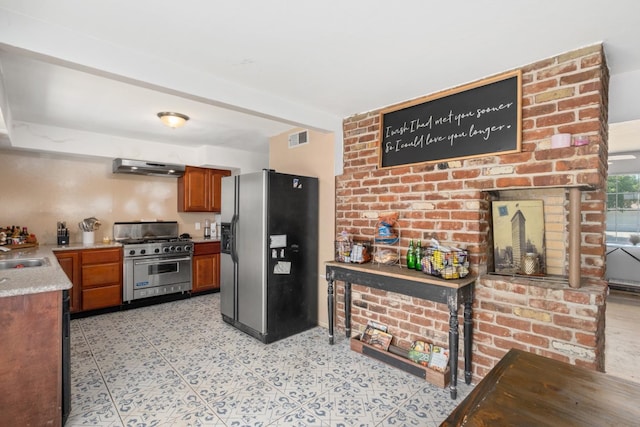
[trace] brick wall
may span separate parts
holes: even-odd
[[[542,281],[534,283],[526,278],[504,278],[487,275],[482,277],[476,282],[474,308],[474,373],[480,377],[484,376],[510,348],[517,348],[534,352],[548,357],[600,371],[604,370],[604,329],[606,287],[595,283],[587,283],[579,289],[571,289],[561,281]]]
[[[346,231],[358,237],[373,238],[377,216],[382,212],[397,211],[400,216],[398,225],[403,253],[410,239],[428,240],[433,237],[443,243],[469,249],[473,272],[480,274],[474,305],[474,324],[476,335],[474,373],[480,377],[512,346],[599,369],[603,367],[604,290],[605,228],[608,72],[602,46],[596,45],[546,59],[522,68],[523,93],[522,150],[518,153],[449,161],[445,170],[426,163],[383,169],[378,168],[379,110],[346,118],[344,122],[344,174],[336,178],[336,232]],[[491,218],[491,202],[502,197],[506,200],[529,192],[531,198],[551,198],[553,203],[544,203],[547,228],[555,233],[549,241],[547,256],[552,258],[550,274],[565,275],[567,255],[568,193],[570,187],[581,188],[581,272],[586,286],[573,292],[563,280],[536,281],[525,278],[511,280],[489,274],[493,269]],[[406,346],[416,339],[426,339],[447,344],[448,313],[447,307],[354,285],[353,324],[355,332],[371,318],[388,324],[396,338],[396,345]],[[556,132],[587,136],[590,142],[585,146],[550,149],[550,138]],[[565,317],[575,317],[591,326],[564,333],[557,332],[569,328]],[[344,313],[342,287],[338,285],[338,326],[342,326]],[[529,318],[528,314],[539,312],[547,299],[555,303],[546,308],[548,316]],[[557,296],[561,289],[569,300]],[[587,296],[576,299],[574,292]]]

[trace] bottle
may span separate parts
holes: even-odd
[[[423,254],[422,253],[421,242],[419,239],[416,244],[415,253],[415,270],[420,271],[422,271],[422,266],[421,262]]]
[[[415,269],[415,263],[416,261],[413,241],[411,238],[410,242],[406,257],[407,263],[407,268],[411,269]]]

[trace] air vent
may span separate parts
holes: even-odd
[[[291,148],[308,143],[308,132],[309,131],[305,130],[300,132],[289,135],[289,148]]]

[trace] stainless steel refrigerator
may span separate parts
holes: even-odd
[[[221,311],[223,320],[265,343],[269,343],[306,330],[317,325],[318,243],[318,178],[278,173],[271,169],[255,173],[226,177],[222,179],[221,244]]]

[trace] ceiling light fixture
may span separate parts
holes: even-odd
[[[164,124],[172,128],[182,127],[189,119],[188,116],[180,113],[170,112],[161,112],[157,114],[157,115]]]

